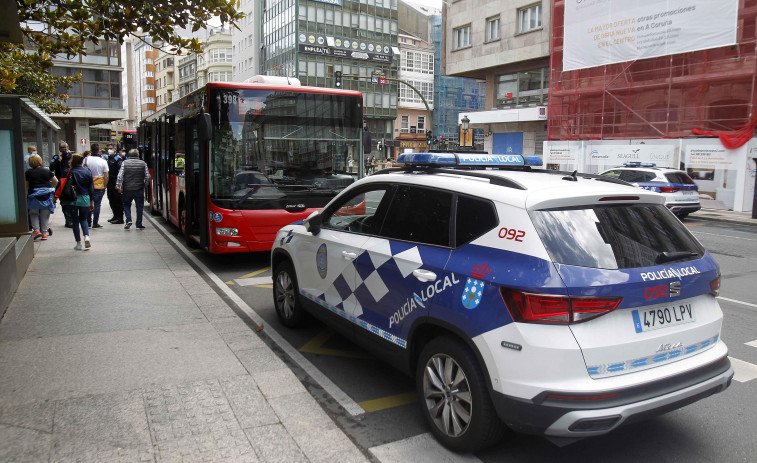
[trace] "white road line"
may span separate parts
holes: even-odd
[[[753,341],[752,341],[745,343],[746,345],[757,348],[757,340]]]
[[[429,433],[425,433],[405,439],[375,447],[368,449],[380,463],[404,463],[410,461],[414,463],[426,463],[481,462],[481,460],[471,454],[457,454],[445,448]]]
[[[726,238],[730,238],[734,239],[750,241],[757,241],[757,239],[751,238],[738,237],[729,235],[703,232],[695,230],[690,230],[691,233],[698,234],[714,236]]]
[[[249,286],[267,284],[272,284],[272,276],[267,276],[263,277],[256,277],[235,279],[234,281],[237,285],[242,286]]]
[[[757,379],[757,365],[752,364],[729,356],[730,361],[732,366],[734,370],[734,380],[740,382],[745,382]]]
[[[733,299],[727,298],[720,296],[716,298],[723,300],[734,303],[740,304],[751,307],[756,308],[757,308],[757,304],[754,304],[746,302]]]
[[[268,324],[265,328],[266,334],[301,368],[323,389],[352,416],[364,415],[365,410],[361,407],[325,375],[319,370]],[[153,225],[161,230],[165,238],[173,242],[184,256],[191,261],[223,292],[244,312],[258,325],[263,325],[264,320],[232,290],[219,278],[212,272],[194,255],[185,249],[184,245],[174,236],[167,231],[164,226],[152,218],[149,213],[144,215]]]

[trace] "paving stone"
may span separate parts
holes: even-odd
[[[301,393],[307,393],[305,388],[292,371],[287,368],[286,369],[258,372],[251,374],[261,391],[268,400],[272,398]]]
[[[244,430],[256,453],[260,461],[264,463],[306,463],[309,461],[297,444],[282,425],[277,423],[272,425],[255,427]]]
[[[190,295],[194,301],[199,307],[212,306],[224,307],[228,305],[219,295],[214,292],[210,293]]]
[[[178,385],[164,386],[158,387],[145,391],[146,408],[150,434],[154,443],[159,443],[219,432],[229,432],[240,429],[230,405],[218,381],[214,380],[207,380]]]
[[[278,423],[279,419],[258,388],[254,380],[249,375],[244,375],[220,380],[220,383],[234,413],[242,429],[249,428]]]
[[[238,319],[238,317],[230,307],[223,302],[223,306],[204,306],[199,308],[201,311],[209,321],[224,319]]]
[[[216,294],[214,290],[210,287],[204,279],[198,275],[194,274],[196,275],[190,276],[176,277],[180,283],[185,289],[187,293],[191,295],[210,294]]]
[[[226,319],[212,320],[211,323],[218,333],[223,336],[224,334],[242,332],[250,332],[251,328],[245,323],[241,319],[237,318],[232,319]]]
[[[76,438],[56,435],[53,439],[50,462],[63,463],[73,462],[82,463],[120,463],[151,462],[155,461],[153,446],[149,443],[143,444],[120,445],[105,441],[93,441],[89,439]]]
[[[300,393],[272,398],[268,400],[270,405],[288,432],[294,436],[305,434],[307,435],[333,429],[338,429],[336,425],[309,393],[304,391]]]
[[[54,401],[48,399],[47,401],[17,405],[11,405],[0,401],[0,424],[21,427],[51,433],[53,425]]]
[[[285,369],[287,368],[286,364],[267,346],[245,350],[235,351],[238,358],[250,374],[261,372]]]
[[[331,463],[337,461],[341,463],[367,462],[368,460],[340,429],[330,429],[332,430],[314,431],[307,433],[295,434],[294,439],[307,457],[313,463]]]
[[[49,461],[50,445],[52,435],[36,430],[0,424],[0,461],[5,462],[32,462]]]
[[[257,333],[256,333],[251,330],[241,332],[235,332],[221,333],[221,336],[233,352],[263,347],[267,346]]]
[[[85,447],[90,444],[96,448],[102,445],[109,447],[131,447],[151,444],[143,397],[141,391],[96,395],[58,401],[55,410],[55,424],[54,431],[57,439],[64,440],[71,437],[80,439]]]
[[[255,463],[259,461],[244,432],[240,429],[216,431],[183,437],[175,440],[161,442],[156,445],[156,462],[160,463],[185,462],[218,462],[241,463]]]

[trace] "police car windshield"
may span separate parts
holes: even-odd
[[[567,265],[608,269],[625,269],[660,265],[660,255],[675,255],[680,261],[697,259],[704,255],[704,249],[679,220],[662,205],[637,205],[633,206],[601,206],[533,211],[529,214],[553,261]]]

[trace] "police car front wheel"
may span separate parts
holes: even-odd
[[[491,446],[500,440],[505,432],[505,427],[496,414],[486,386],[484,374],[476,358],[469,348],[456,338],[444,336],[434,339],[424,347],[419,358],[416,374],[416,383],[423,413],[437,439],[448,448],[460,452],[472,452]]]
[[[291,265],[287,260],[277,265],[274,272],[274,279],[273,298],[277,316],[281,323],[286,326],[292,328],[303,325],[305,315],[298,296],[299,291],[295,274]]]

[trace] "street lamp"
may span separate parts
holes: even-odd
[[[460,146],[465,148],[469,147],[468,142],[467,133],[469,129],[470,120],[467,115],[464,115],[461,121],[462,134]]]

